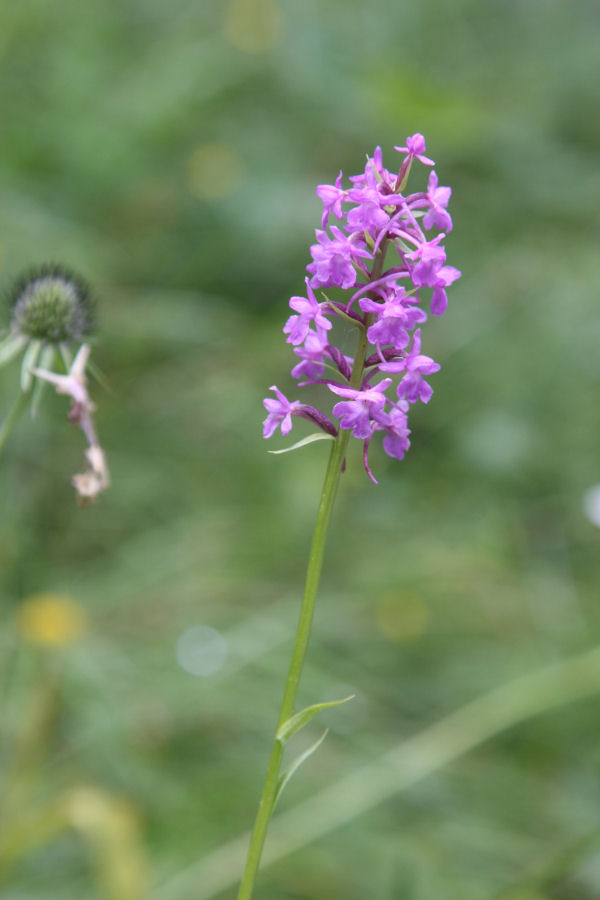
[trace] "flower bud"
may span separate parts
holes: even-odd
[[[21,276],[10,293],[10,303],[12,310],[11,331],[28,339],[55,344],[81,341],[90,331],[92,324],[92,304],[88,286],[79,276],[59,265],[45,264]]]

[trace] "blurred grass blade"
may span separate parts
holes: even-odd
[[[348,822],[456,760],[471,750],[508,729],[537,715],[600,693],[600,646],[591,651],[522,676],[482,695],[367,764],[362,766],[275,818],[263,855],[263,867],[270,865]],[[247,849],[248,837],[247,833],[221,846],[152,893],[152,900],[186,900],[193,888],[194,900],[210,900],[236,883]]]
[[[353,699],[355,695],[350,695],[347,697],[339,700],[317,703],[303,709],[287,720],[281,725],[276,734],[276,739],[284,746],[287,740],[303,727],[320,711],[324,709],[334,707],[345,703]]]
[[[315,742],[306,750],[296,758],[292,764],[280,775],[273,804],[273,810],[276,806],[279,798],[283,790],[288,782],[302,764],[317,750],[324,740],[328,733],[328,729],[326,729],[319,739]]]
[[[101,369],[92,361],[87,364],[87,369],[98,384],[109,394],[114,394],[114,392],[107,377]]]
[[[15,357],[26,344],[26,340],[24,337],[11,334],[0,343],[0,366],[8,363]]]

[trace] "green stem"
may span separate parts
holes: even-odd
[[[277,724],[276,731],[292,716],[309,641],[315,603],[321,575],[327,532],[350,435],[350,430],[340,430],[331,450],[324,481],[309,557],[304,592],[294,646]],[[273,743],[257,814],[251,837],[244,871],[237,900],[251,900],[269,822],[273,812],[283,751],[283,743],[274,736]],[[361,389],[368,347],[367,330],[373,317],[367,315],[365,324],[360,326],[359,337],[350,382],[352,388]],[[375,280],[380,277],[386,250],[386,241],[383,241],[374,261],[370,279]]]
[[[305,586],[296,636],[276,730],[292,716],[309,640],[315,604],[322,568],[327,532],[348,442],[351,431],[340,431],[332,447],[326,472],[309,557]],[[245,867],[238,895],[238,900],[250,900],[253,890],[268,826],[273,810],[283,752],[283,743],[274,737],[263,789],[251,838]],[[365,328],[361,328],[350,384],[357,389],[361,385],[368,344]]]
[[[327,530],[334,502],[338,481],[350,432],[340,432],[332,447],[327,468],[310,552],[304,593],[295,641],[276,730],[292,716],[309,640],[316,598],[322,567]],[[283,743],[274,738],[262,793],[248,851],[246,863],[238,895],[238,900],[249,900],[252,894],[268,826],[272,813],[283,752]]]
[[[29,394],[23,391],[20,391],[13,405],[0,426],[0,453],[1,453],[26,407],[29,399]]]

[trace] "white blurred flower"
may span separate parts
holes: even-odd
[[[71,397],[72,403],[68,417],[71,423],[81,428],[89,445],[85,453],[88,466],[83,472],[73,476],[72,482],[82,502],[89,502],[110,485],[110,478],[104,453],[98,442],[93,422],[92,415],[95,408],[87,392],[85,372],[90,353],[89,345],[83,344],[76,355],[68,373],[63,375],[46,370],[35,368],[31,370],[33,375],[52,384],[58,393]]]
[[[588,489],[585,493],[583,499],[583,510],[586,517],[590,522],[600,528],[600,484],[596,484]]]

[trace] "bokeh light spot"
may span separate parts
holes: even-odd
[[[79,638],[85,629],[85,615],[81,607],[77,604],[67,595],[49,593],[32,595],[24,601],[18,613],[18,628],[24,639],[33,643],[49,646],[58,646],[71,644]]]
[[[416,594],[395,592],[385,594],[380,600],[376,609],[376,620],[378,628],[390,640],[401,643],[414,641],[423,635],[428,628],[431,617],[430,609],[424,599]]]
[[[216,630],[208,626],[193,626],[186,629],[177,640],[176,655],[179,665],[187,672],[195,676],[204,677],[212,675],[222,668],[227,658],[227,643],[224,637]]]
[[[470,464],[480,470],[497,473],[506,473],[517,472],[535,456],[539,441],[535,426],[528,420],[509,411],[499,409],[483,411],[475,420],[465,425],[460,438],[460,449]]]
[[[586,518],[593,524],[598,527],[600,527],[600,483],[589,488],[585,493],[583,499],[583,508]]]
[[[250,53],[263,53],[275,44],[281,35],[283,22],[283,13],[276,0],[231,0],[226,9],[225,14],[224,29],[229,42],[235,47]]]
[[[237,188],[241,180],[243,171],[243,165],[239,156],[233,148],[224,142],[212,142],[200,145],[192,153],[187,162],[187,183],[191,192],[201,199],[210,200],[219,199],[229,195]]]

